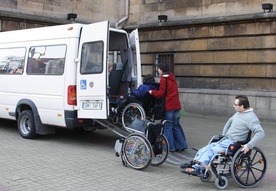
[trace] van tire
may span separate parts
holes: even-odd
[[[19,115],[17,123],[18,127],[18,129],[22,137],[27,139],[31,139],[36,137],[37,136],[35,127],[34,118],[33,112],[30,110],[24,110],[26,111],[22,111]]]

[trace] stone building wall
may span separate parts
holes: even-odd
[[[120,19],[125,18],[118,26],[130,31],[135,28],[139,29],[143,75],[155,72],[156,54],[169,54],[173,56],[173,70],[179,83],[182,104],[186,111],[210,115],[229,115],[233,113],[232,102],[234,94],[246,94],[250,96],[250,101],[262,119],[276,120],[275,96],[276,88],[275,82],[276,74],[276,41],[275,37],[276,29],[276,12],[264,12],[261,5],[268,2],[263,0],[130,0],[28,0],[1,0],[0,5],[0,31],[13,30],[68,23],[67,14],[72,12],[78,14],[76,22],[85,23],[90,23],[109,19],[111,26],[117,26]],[[168,15],[167,23],[158,21],[158,15]],[[125,15],[127,2],[129,3],[129,14]],[[276,5],[276,0],[270,0],[269,3]]]
[[[133,25],[151,23],[158,22],[157,15],[168,15],[168,21],[181,21],[191,19],[195,19],[215,17],[222,17],[227,16],[247,14],[251,14],[263,12],[262,5],[264,3],[271,3],[276,5],[276,0],[265,1],[267,0],[132,0],[130,7],[130,18],[127,23],[127,25]]]

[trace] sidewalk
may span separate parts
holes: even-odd
[[[190,161],[194,156],[195,152],[192,148],[198,149],[206,145],[212,136],[216,134],[220,134],[225,123],[228,118],[223,118],[202,116],[185,113],[181,118],[181,123],[186,135],[189,147],[188,152],[170,154],[167,161],[161,165],[156,167],[151,165],[143,170],[135,170],[128,166],[124,168],[120,157],[115,157],[114,149],[114,145],[119,136],[110,130],[98,130],[92,133],[77,133],[73,131],[64,129],[58,129],[56,135],[41,136],[33,140],[24,139],[20,136],[16,127],[16,122],[4,120],[0,120],[0,142],[1,146],[0,153],[0,190],[11,191],[27,191],[31,190],[46,191],[50,190],[53,191],[115,191],[119,190],[148,191],[156,190],[173,191],[198,191],[217,190],[214,184],[215,177],[214,174],[209,182],[203,182],[198,178],[180,172],[179,164],[183,162]],[[276,134],[276,124],[264,122],[262,124],[266,133],[266,137],[258,147],[265,153],[268,165],[265,178],[261,184],[249,190],[258,190],[275,191],[276,182],[276,169],[275,158],[276,147],[274,137]],[[226,191],[244,191],[244,189],[235,183],[232,177]]]

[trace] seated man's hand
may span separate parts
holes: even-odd
[[[242,145],[242,147],[241,151],[245,154],[250,150],[247,144],[246,145]]]

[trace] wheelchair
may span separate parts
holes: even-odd
[[[136,119],[125,129],[130,133],[127,137],[123,137],[119,140],[116,141],[115,146],[115,154],[117,157],[121,156],[122,164],[125,166],[129,166],[137,170],[146,169],[150,164],[154,166],[158,166],[165,162],[168,156],[169,150],[169,146],[166,137],[162,134],[164,125],[167,121],[166,120],[161,123],[156,124],[152,122],[143,121],[143,120]]]
[[[232,177],[236,183],[240,186],[244,188],[251,188],[257,186],[261,182],[265,175],[267,167],[267,162],[264,154],[259,148],[255,147],[253,148],[245,154],[241,150],[241,145],[245,144],[249,141],[251,136],[251,132],[250,132],[246,141],[242,142],[236,142],[229,145],[225,152],[220,152],[213,156],[208,165],[208,169],[205,169],[202,174],[198,175],[203,182],[208,182],[212,176],[212,171],[216,175],[215,184],[216,187],[221,190],[227,188],[228,184],[228,178]],[[224,137],[220,135],[216,135],[210,140],[209,144],[220,140]],[[190,165],[195,164],[192,160]]]
[[[140,101],[135,98],[135,97],[128,94],[128,96],[125,100],[120,99],[116,101],[115,100],[116,106],[116,108],[112,107],[111,108],[110,115],[112,118],[114,124],[118,124],[120,119],[123,126],[123,128],[127,128],[135,119],[146,120],[153,122],[155,121],[154,116],[154,106],[156,98],[150,95],[146,95],[144,99]]]

